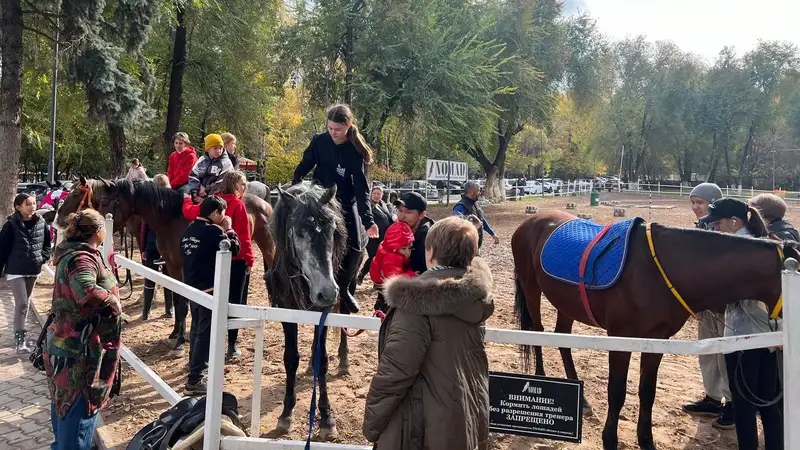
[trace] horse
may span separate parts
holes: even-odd
[[[579,226],[575,216],[556,210],[541,212],[522,223],[514,233],[511,242],[516,272],[515,312],[521,330],[544,331],[540,310],[542,292],[557,311],[555,332],[570,334],[575,321],[605,329],[609,336],[640,338],[668,339],[679,331],[690,316],[702,311],[723,308],[727,305],[745,299],[760,299],[767,305],[774,319],[780,311],[782,255],[799,257],[794,243],[744,237],[701,230],[676,228],[636,219],[631,222],[627,238],[627,255],[617,267],[617,278],[614,284],[601,290],[588,290],[584,298],[576,284],[556,278],[545,270],[545,260],[542,256],[548,238],[561,226]],[[604,450],[618,449],[618,422],[626,395],[626,385],[631,353],[611,351],[609,355],[608,402],[607,416],[602,435]],[[652,410],[655,398],[658,369],[662,358],[662,354],[642,353],[639,389],[640,406],[637,429],[638,444],[642,449],[655,450],[652,432]],[[567,378],[578,379],[570,348],[559,348]],[[545,376],[541,347],[535,345],[535,374]],[[530,346],[521,348],[523,365],[527,371],[530,366]],[[555,255],[568,249],[553,247]],[[590,249],[579,259],[586,260]],[[584,398],[584,408],[589,407]]]
[[[342,264],[347,248],[347,230],[339,204],[335,197],[336,186],[327,189],[299,184],[284,190],[279,187],[278,198],[270,226],[274,237],[277,249],[273,266],[264,276],[272,305],[276,307],[305,310],[310,309],[319,310],[332,307],[337,300],[339,289],[336,280],[336,274]],[[287,434],[291,428],[293,409],[296,403],[296,375],[299,364],[297,323],[282,323],[285,341],[284,354],[284,364],[286,375],[284,406],[276,428],[277,434]],[[320,438],[326,440],[336,436],[335,422],[328,397],[327,384],[328,361],[326,346],[327,327],[323,327],[320,346],[321,352],[319,412],[320,410]],[[346,336],[343,332],[339,348],[340,372],[346,371],[347,363]],[[316,352],[316,342],[312,354]]]
[[[88,180],[82,176],[58,210],[59,227],[64,227],[63,219],[69,214],[88,207],[94,207],[102,214],[112,213],[115,224],[124,224],[132,217],[138,215],[156,234],[158,249],[165,262],[166,273],[177,281],[182,281],[182,259],[179,244],[182,235],[189,223],[182,214],[183,194],[172,189],[160,187],[150,181],[131,181],[126,179],[110,180]],[[264,199],[245,193],[243,200],[251,220],[252,238],[261,250],[265,269],[271,266],[274,257],[275,249],[268,225],[273,208]],[[173,299],[176,311],[174,327],[170,337],[186,343],[186,317],[188,313],[188,305],[183,297],[174,294]]]

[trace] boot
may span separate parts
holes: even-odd
[[[241,355],[240,351],[236,348],[236,344],[234,343],[229,343],[226,355],[226,362],[228,363],[233,362],[238,359]]]
[[[26,332],[27,331],[24,330],[15,332],[15,350],[17,354],[30,353],[31,349],[27,347],[25,336],[26,338]]]
[[[141,317],[141,321],[148,321],[153,301],[154,293],[154,288],[149,288],[146,286],[144,291],[143,306],[143,311]]]
[[[172,318],[174,309],[173,308],[172,292],[170,291],[165,290],[164,294],[165,298],[165,313],[164,317],[167,318]]]

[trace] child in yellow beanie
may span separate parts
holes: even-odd
[[[189,175],[189,187],[191,195],[196,202],[209,193],[214,193],[222,179],[223,175],[234,170],[232,162],[229,156],[223,146],[223,140],[220,134],[210,134],[204,137],[204,147],[205,153],[197,162],[192,169]]]

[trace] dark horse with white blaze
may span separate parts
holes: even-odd
[[[181,237],[190,222],[184,218],[182,211],[184,195],[172,189],[160,187],[150,181],[132,181],[125,179],[113,180],[88,180],[82,177],[58,210],[58,220],[63,221],[69,214],[89,206],[85,200],[91,200],[91,205],[104,215],[111,212],[115,223],[125,224],[131,216],[139,216],[150,228],[156,234],[158,250],[164,259],[168,275],[177,280],[182,282],[182,259],[179,245]],[[275,247],[268,228],[269,218],[272,213],[272,206],[262,198],[247,193],[242,197],[251,220],[252,238],[261,250],[265,269],[271,265],[274,255]],[[188,305],[183,297],[174,294],[176,313],[172,337],[185,339],[186,325],[185,320],[188,313]]]
[[[320,187],[297,184],[285,190],[279,189],[279,196],[270,225],[276,245],[275,262],[264,276],[272,305],[276,307],[304,310],[320,310],[333,307],[338,297],[336,278],[347,248],[347,229],[341,213],[341,208],[335,197],[336,186],[326,189]],[[291,323],[282,323],[285,341],[284,354],[284,363],[286,375],[286,386],[283,410],[279,418],[276,430],[279,434],[287,433],[291,427],[293,409],[296,403],[296,377],[300,358],[298,348],[298,325]],[[319,412],[320,438],[326,440],[336,435],[336,429],[327,390],[328,360],[326,346],[326,330],[324,326],[321,336],[321,352]],[[343,332],[339,348],[340,372],[347,371],[347,338]],[[311,357],[316,351],[316,344]]]
[[[543,269],[542,254],[547,240],[560,225],[577,218],[563,211],[543,211],[522,223],[515,232],[511,242],[516,271],[516,294],[515,307],[522,330],[544,331],[540,310],[542,293],[558,311],[555,333],[571,333],[574,321],[604,328],[609,336],[667,339],[679,331],[693,312],[716,309],[744,299],[760,299],[766,304],[773,317],[780,313],[781,273],[784,255],[799,258],[794,244],[731,235],[701,230],[676,228],[650,223],[650,237],[645,223],[635,222],[630,229],[627,257],[615,283],[606,289],[588,291],[586,304],[575,285],[553,277]],[[618,422],[626,395],[626,384],[631,354],[627,352],[609,352],[608,407],[606,423],[602,434],[604,450],[618,449]],[[640,406],[637,429],[638,445],[644,449],[655,449],[652,432],[652,410],[655,398],[658,369],[662,358],[662,354],[642,353],[639,389]],[[560,348],[567,378],[578,379],[570,348]],[[536,374],[544,375],[541,346],[534,346]],[[528,367],[531,347],[523,347],[523,364]],[[663,273],[658,269],[657,260],[663,269]]]

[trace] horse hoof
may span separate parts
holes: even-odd
[[[582,407],[584,417],[590,417],[594,416],[592,407],[588,403],[584,403]]]
[[[338,432],[335,425],[329,428],[325,427],[320,427],[319,432],[319,439],[323,441],[332,441],[338,438]]]
[[[290,417],[288,418],[279,418],[277,425],[275,430],[278,435],[285,435],[290,432],[291,428],[292,421]]]
[[[337,375],[341,376],[345,376],[350,374],[350,368],[349,364],[347,365],[342,365],[340,364],[337,371]]]

